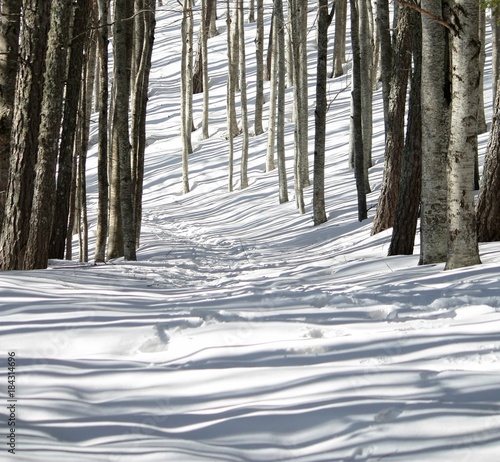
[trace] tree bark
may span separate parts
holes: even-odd
[[[30,222],[29,236],[24,265],[25,269],[38,269],[47,267],[49,250],[49,240],[55,203],[55,172],[57,159],[59,134],[63,110],[63,103],[65,79],[67,69],[66,64],[67,50],[69,46],[71,17],[73,12],[72,0],[61,0],[53,4],[51,12],[51,20],[48,38],[48,45],[45,65],[44,86],[41,111],[41,121],[39,137],[33,204]]]
[[[406,139],[403,153],[401,182],[397,209],[391,242],[388,255],[413,255],[415,237],[420,207],[422,158],[422,127],[421,94],[422,53],[420,20],[416,12],[412,12],[414,17],[413,58],[413,69],[411,83]]]
[[[264,79],[263,49],[264,41],[264,13],[263,0],[257,0],[257,30],[255,42],[256,48],[256,87],[255,112],[254,131],[256,136],[257,136],[263,133],[262,118],[263,113],[264,95],[263,96],[264,87],[263,83]]]
[[[448,153],[448,219],[449,235],[448,254],[445,270],[480,264],[474,201],[474,160],[477,153],[477,121],[478,109],[477,94],[479,82],[479,65],[480,43],[478,32],[478,8],[476,0],[455,0],[451,6],[452,42],[452,103],[450,133],[450,141]]]
[[[70,202],[71,186],[73,179],[72,174],[73,154],[77,120],[78,104],[81,89],[83,64],[83,51],[88,32],[87,27],[90,16],[91,3],[86,0],[78,0],[74,13],[73,30],[69,59],[64,112],[59,150],[56,201],[57,206],[55,212],[50,242],[49,253],[50,258],[63,259],[68,227],[68,221],[70,210]]]
[[[327,221],[325,205],[325,151],[326,129],[327,97],[327,90],[326,86],[327,80],[328,8],[328,0],[318,0],[318,35],[317,71],[316,94],[315,121],[315,146],[314,155],[313,210],[314,224],[318,225]]]
[[[239,36],[239,58],[240,80],[241,115],[242,135],[242,151],[241,160],[240,181],[242,190],[248,186],[248,152],[249,146],[248,115],[247,89],[246,74],[245,43],[244,14],[244,0],[239,0],[238,6]]]
[[[108,180],[108,85],[108,34],[107,21],[109,4],[109,0],[98,0],[98,5],[99,27],[98,32],[99,66],[99,115],[98,150],[98,165],[97,169],[98,183],[98,204],[97,227],[95,254],[94,258],[96,263],[105,261],[106,244],[108,229],[108,193],[109,189]]]
[[[23,12],[19,51],[20,55],[20,62],[16,80],[14,107],[12,122],[12,137],[10,163],[10,171],[5,208],[5,217],[0,239],[0,270],[24,269],[24,256],[29,235],[29,226],[34,189],[34,172],[37,155],[43,84],[44,61],[46,52],[48,27],[50,20],[50,2],[43,0],[23,0]]]
[[[347,17],[347,0],[335,0],[336,14],[334,44],[333,51],[334,49],[334,55],[332,77],[336,78],[344,74],[343,65],[345,62],[346,29]]]
[[[9,0],[2,2],[0,20],[0,232],[1,234],[7,190],[11,143],[11,136],[12,120],[14,105],[16,76],[18,68],[19,37],[20,29],[21,7],[21,0]]]
[[[386,133],[386,144],[384,172],[382,185],[372,230],[373,235],[393,226],[398,202],[401,173],[401,163],[404,146],[404,126],[407,86],[411,62],[412,32],[412,10],[398,5],[398,13],[396,43],[393,59]]]
[[[449,86],[449,52],[447,32],[443,26],[423,14],[422,19],[422,80],[421,99],[422,111],[425,115],[422,119],[422,184],[420,233],[421,237],[420,256],[420,264],[430,264],[446,261],[448,247],[447,216],[447,184],[446,161],[449,139],[449,107],[450,101]],[[422,0],[421,7],[438,18],[444,19],[444,1]]]
[[[496,95],[495,111],[493,117],[492,126],[485,157],[481,187],[477,207],[478,237],[480,242],[500,241],[500,202],[498,199],[500,196],[500,90],[497,88]]]

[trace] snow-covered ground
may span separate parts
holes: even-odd
[[[250,138],[250,188],[227,193],[227,141],[225,137],[225,96],[226,62],[224,17],[218,22],[221,35],[209,40],[211,87],[210,139],[202,141],[197,130],[193,136],[195,152],[190,156],[191,194],[181,195],[179,96],[179,15],[172,8],[177,2],[168,2],[158,15],[149,112],[143,234],[137,262],[113,261],[101,266],[55,261],[47,271],[0,273],[0,349],[2,369],[0,384],[2,442],[0,460],[31,462],[73,462],[322,461],[498,461],[500,451],[500,243],[480,245],[483,265],[445,273],[442,265],[418,266],[418,246],[413,257],[386,257],[391,232],[370,236],[370,228],[382,175],[383,136],[380,91],[375,94],[374,163],[370,177],[374,192],[369,195],[370,219],[358,224],[353,173],[347,168],[350,80],[348,76],[329,81],[330,108],[328,125],[327,210],[329,221],[318,228],[312,225],[310,188],[306,191],[307,214],[300,217],[293,203],[292,163],[293,125],[286,124],[291,203],[278,205],[277,172],[264,172],[266,135]],[[16,456],[8,454],[7,352],[16,352]],[[96,147],[92,147],[89,172],[91,225],[95,226],[96,192]],[[250,108],[254,97],[253,23],[247,29]],[[311,99],[311,115],[314,109],[314,30],[309,39]],[[201,96],[195,96],[195,125],[201,125]],[[486,102],[491,101],[490,78],[486,77]],[[481,135],[482,152],[488,135]],[[241,139],[235,143],[239,158]]]

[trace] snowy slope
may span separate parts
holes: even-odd
[[[481,245],[483,265],[444,273],[443,265],[417,266],[418,247],[411,257],[386,257],[391,232],[370,236],[371,219],[358,224],[353,173],[347,167],[350,80],[345,77],[330,81],[330,107],[328,127],[327,224],[312,227],[310,189],[306,194],[308,213],[300,217],[293,203],[278,205],[277,173],[264,173],[266,135],[251,138],[250,188],[227,194],[227,143],[225,136],[225,33],[210,40],[211,110],[210,139],[203,141],[194,132],[194,152],[190,158],[191,194],[181,195],[179,99],[179,14],[172,0],[159,14],[150,94],[143,236],[137,262],[113,261],[103,267],[55,260],[47,271],[0,273],[0,350],[6,372],[8,352],[16,352],[17,441],[15,457],[2,444],[0,460],[100,462],[295,461],[498,461],[500,452],[500,243]],[[373,214],[382,175],[383,135],[380,95],[377,91],[374,150],[375,164],[371,171],[370,218]],[[96,212],[96,146],[89,160],[90,210],[93,226]],[[253,56],[254,25],[247,25],[250,104],[253,108],[254,61]],[[3,442],[7,435],[7,379],[4,373],[0,385]],[[314,34],[310,32],[310,109],[314,104]],[[291,197],[293,125],[286,126]],[[195,125],[201,122],[201,98],[195,96]],[[487,75],[486,102],[491,101],[490,81]],[[219,30],[225,32],[224,18],[220,19]],[[481,136],[482,151],[488,135]]]

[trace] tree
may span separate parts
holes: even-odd
[[[380,47],[381,51],[380,58],[381,75],[383,99],[384,117],[386,132],[387,134],[387,119],[389,108],[390,85],[392,65],[392,54],[393,56],[392,45],[390,20],[389,9],[389,0],[377,0],[377,24],[380,41]],[[400,11],[396,9],[395,12]]]
[[[264,87],[263,83],[264,77],[263,52],[264,40],[264,13],[263,0],[257,0],[257,31],[255,40],[256,50],[256,85],[255,89],[256,93],[255,102],[255,108],[254,131],[256,136],[263,133],[262,120],[264,98],[263,91]]]
[[[451,96],[450,91],[449,70],[450,66],[449,57],[448,32],[446,28],[434,19],[445,21],[444,9],[446,0],[421,0],[421,7],[434,16],[421,15],[422,33],[422,49],[421,110],[425,115],[422,119],[422,175],[420,237],[421,242],[420,251],[420,264],[431,264],[445,261],[448,249],[447,204],[447,183],[446,162],[449,139],[449,115]]]
[[[279,186],[279,202],[282,203],[288,202],[287,177],[285,155],[285,100],[286,78],[286,61],[285,38],[285,25],[283,5],[283,0],[276,0],[275,6],[276,10],[277,38],[278,66],[277,75],[278,81],[277,94],[277,128],[276,132],[277,142],[277,158]]]
[[[49,239],[51,229],[55,194],[55,172],[58,149],[58,140],[62,117],[64,89],[66,70],[66,51],[69,45],[71,16],[73,12],[72,5],[72,0],[62,0],[52,4],[51,17],[45,66],[44,84],[41,111],[41,123],[40,128],[33,203],[30,222],[29,238],[23,266],[28,269],[46,268],[48,263]]]
[[[352,127],[354,170],[356,183],[358,203],[358,220],[361,221],[367,218],[366,192],[365,188],[364,161],[363,134],[362,125],[362,110],[361,87],[360,83],[361,77],[361,53],[359,35],[359,13],[357,0],[350,0],[351,20],[351,37],[353,52],[353,72],[352,97]]]
[[[239,47],[238,45],[239,53],[240,83],[241,111],[241,115],[242,119],[241,123],[242,127],[242,150],[240,175],[241,187],[242,189],[248,187],[248,152],[249,146],[248,115],[247,90],[246,71],[245,46],[244,10],[244,0],[239,0],[238,9],[237,8],[239,27]]]
[[[149,79],[154,39],[155,18],[156,0],[136,0],[136,11],[135,22],[142,23],[142,28],[135,28],[141,31],[141,36],[137,38],[137,47],[141,50],[135,82],[133,82],[131,115],[132,171],[133,188],[132,190],[136,240],[136,244],[138,248],[141,228],[143,185],[146,141],[146,123]]]
[[[29,226],[34,190],[34,173],[38,144],[43,84],[42,76],[47,44],[47,35],[50,18],[50,2],[43,0],[24,0],[19,50],[20,58],[16,81],[14,107],[12,122],[12,137],[10,161],[10,170],[5,208],[5,217],[0,238],[0,270],[23,269],[24,257],[29,235]]]
[[[20,31],[21,5],[21,0],[8,0],[1,3],[0,28],[0,233],[1,231],[4,212],[8,179],[12,118],[14,106],[15,88],[16,76],[18,68],[19,35]]]
[[[477,207],[478,237],[480,242],[500,241],[500,202],[498,198],[500,194],[500,91],[497,87],[496,97],[495,110],[484,163],[482,180]],[[497,81],[498,88],[500,81]]]
[[[314,155],[313,208],[314,224],[318,225],[327,221],[325,206],[324,175],[325,171],[325,151],[326,129],[327,97],[327,55],[328,33],[328,0],[318,0],[318,43],[317,66],[316,100],[315,115],[315,146]]]
[[[401,163],[404,144],[404,126],[408,77],[411,66],[412,28],[412,10],[401,5],[398,6],[395,48],[393,56],[386,130],[385,159],[383,180],[372,230],[373,235],[393,226],[397,207],[401,174]]]
[[[266,173],[275,169],[275,155],[276,127],[277,105],[277,93],[278,75],[277,71],[278,63],[278,48],[275,46],[271,46],[269,52],[271,59],[267,66],[269,72],[268,75],[270,81],[269,100],[268,123],[266,162]],[[271,32],[272,30],[272,41],[270,38],[270,43],[273,43],[277,33],[276,23],[277,19],[275,13],[276,5],[275,3],[272,18]]]
[[[448,218],[449,236],[448,255],[445,268],[448,270],[481,263],[479,255],[474,202],[474,162],[477,152],[477,119],[478,115],[477,96],[479,81],[479,66],[480,42],[478,34],[478,8],[476,0],[455,0],[450,7],[450,14],[452,34],[452,102],[450,128],[450,139],[447,162],[448,166]]]
[[[95,262],[104,262],[107,236],[108,230],[108,193],[109,189],[108,180],[108,122],[108,30],[107,23],[109,0],[98,0],[98,17],[99,25],[98,32],[99,68],[98,76],[99,82],[99,94],[97,95],[99,102],[98,162],[97,172],[98,180],[98,204],[97,227],[95,251]]]
[[[336,16],[335,27],[334,44],[333,51],[334,55],[333,64],[333,68],[331,76],[335,78],[344,74],[343,65],[345,61],[346,26],[347,20],[347,0],[335,0]]]
[[[82,82],[84,48],[87,37],[88,28],[87,27],[90,16],[91,1],[83,0],[78,0],[75,7],[71,45],[69,51],[68,68],[64,110],[58,159],[58,168],[56,198],[57,207],[56,207],[53,221],[49,251],[49,258],[63,259],[70,211],[70,206],[73,164],[74,143],[76,130],[78,106]]]
[[[412,11],[414,17],[413,58],[413,69],[411,79],[411,83],[408,116],[406,137],[403,154],[401,181],[397,209],[393,229],[392,237],[388,255],[413,255],[415,237],[420,207],[422,158],[422,128],[421,95],[422,54],[421,35],[421,25],[416,13]]]
[[[126,23],[127,13],[127,7],[126,2],[115,2],[113,33],[113,51],[115,63],[114,78],[116,83],[115,106],[115,114],[113,126],[114,146],[118,153],[120,188],[121,227],[123,232],[123,255],[126,260],[136,260],[136,241],[132,195],[131,163],[130,158],[129,123],[130,77],[127,72],[127,27]]]
[[[192,150],[191,138],[192,126],[192,94],[193,90],[192,83],[192,50],[193,28],[193,21],[192,0],[184,0],[183,7],[183,16],[181,28],[182,43],[181,74],[181,128],[182,150],[183,192],[186,193],[190,191],[188,172],[188,157]]]

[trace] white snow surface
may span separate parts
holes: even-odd
[[[239,160],[242,137],[236,138],[235,192],[227,193],[227,141],[225,137],[226,34],[224,16],[218,22],[221,35],[210,39],[210,140],[201,140],[200,129],[193,133],[194,154],[190,155],[190,194],[181,194],[180,95],[180,17],[177,1],[159,9],[150,91],[143,227],[137,263],[115,260],[103,266],[51,260],[49,270],[0,273],[0,349],[4,373],[0,380],[2,435],[0,459],[28,462],[122,462],[426,461],[500,461],[500,243],[481,244],[482,265],[445,272],[442,265],[418,266],[418,238],[414,256],[386,257],[392,231],[369,235],[382,177],[384,141],[380,89],[375,93],[374,166],[370,171],[369,220],[357,222],[355,179],[347,164],[349,115],[350,75],[329,81],[326,194],[328,222],[315,228],[312,222],[311,187],[306,190],[307,214],[299,216],[293,198],[293,125],[289,119],[286,126],[290,203],[278,204],[277,171],[264,173],[267,134],[250,138],[249,188],[239,191]],[[7,351],[16,353],[17,440],[15,457],[7,452]],[[314,16],[311,12],[309,41],[310,125],[311,167],[313,162],[315,69]],[[91,231],[96,232],[96,126],[93,125],[88,178]],[[250,112],[253,121],[255,65],[254,58],[255,24],[246,24]],[[491,77],[487,72],[485,82],[488,121],[491,117]],[[201,123],[201,94],[194,97],[194,119],[197,129]],[[485,150],[488,134],[480,135],[481,154]],[[291,96],[287,108],[291,117]]]

